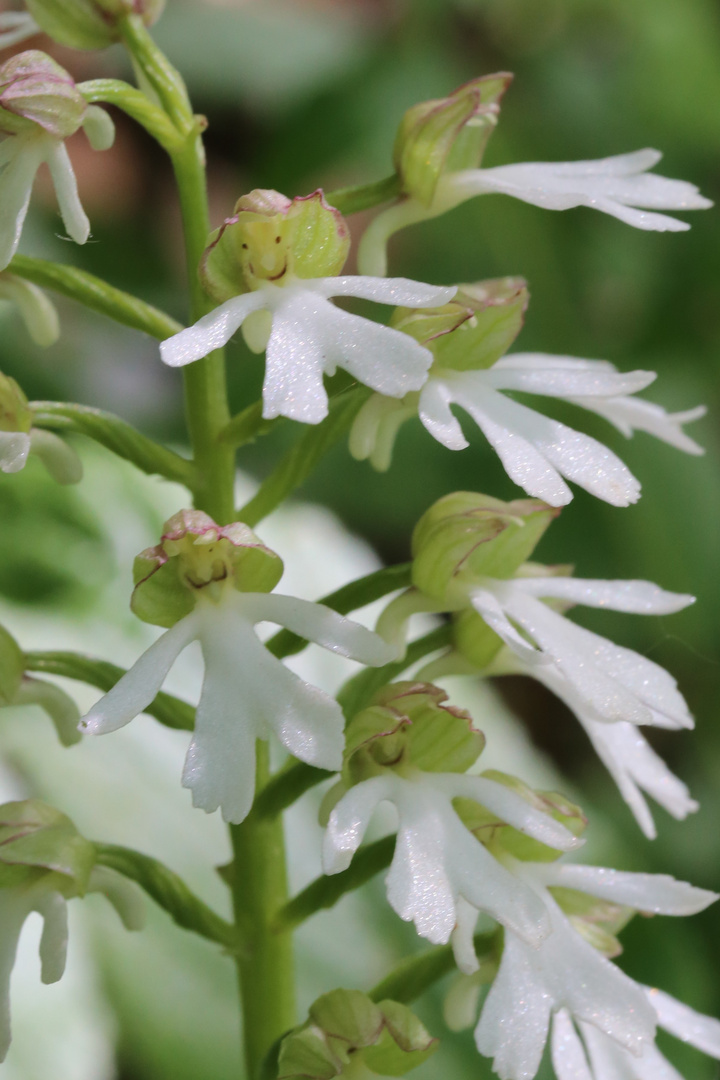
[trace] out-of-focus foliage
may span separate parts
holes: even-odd
[[[693,181],[711,198],[720,198],[720,10],[712,0],[273,0],[171,0],[155,34],[187,77],[196,108],[207,115],[213,225],[219,224],[240,194],[254,187],[273,187],[290,196],[381,178],[390,172],[393,135],[406,107],[446,93],[470,77],[505,69],[516,72],[483,164],[596,158],[649,146],[664,150],[663,174]],[[513,275],[527,277],[532,300],[517,348],[612,360],[620,369],[657,369],[660,379],[645,395],[674,411],[706,402],[710,415],[690,431],[709,451],[703,459],[690,458],[639,433],[629,444],[600,420],[583,416],[580,425],[618,451],[644,485],[637,506],[618,511],[580,492],[545,537],[537,556],[544,561],[573,562],[583,577],[644,577],[699,598],[695,607],[670,619],[641,620],[604,612],[583,613],[577,619],[664,664],[676,675],[699,721],[695,735],[653,733],[653,742],[703,803],[701,814],[680,825],[659,814],[660,840],[644,842],[572,720],[549,694],[527,680],[505,680],[504,691],[540,743],[617,828],[602,857],[622,867],[670,872],[710,888],[720,888],[718,672],[720,498],[718,356],[720,344],[720,217],[716,211],[691,215],[691,231],[677,236],[640,232],[586,209],[553,214],[500,196],[485,196],[393,239],[390,272],[438,283]],[[85,203],[94,224],[94,242],[79,250],[55,237],[59,224],[49,187],[22,242],[26,253],[75,262],[183,318],[181,240],[168,167],[160,152],[121,118],[116,149],[89,159],[80,140],[71,145]],[[180,376],[160,365],[155,344],[61,303],[63,337],[50,351],[36,350],[9,309],[0,309],[0,369],[18,379],[30,398],[66,398],[114,410],[158,438],[183,439]],[[338,446],[302,493],[329,505],[391,561],[407,557],[411,527],[432,501],[454,489],[483,490],[505,500],[519,496],[488,446],[468,423],[469,450],[445,451],[415,421],[402,428],[391,472],[379,476]],[[6,539],[0,552],[0,593],[14,601],[75,597],[80,606],[110,571],[108,548],[72,491],[51,492],[31,470],[0,480],[0,507]],[[720,1013],[715,957],[720,940],[720,912],[712,909],[690,921],[635,921],[624,935],[628,971],[708,1012]],[[126,1008],[122,1041],[131,1078],[171,1076],[182,1045],[146,1052],[136,1010]],[[258,396],[263,362],[238,343],[231,347],[232,402],[238,410]],[[467,1038],[414,1074],[489,1077]],[[241,466],[264,475],[299,432],[288,423],[241,453]],[[49,48],[79,78],[124,74],[122,53],[84,54]],[[716,1067],[683,1046],[668,1052],[689,1077],[706,1080]],[[395,956],[414,946],[411,932],[387,915]],[[419,1012],[433,1032],[442,1034],[438,995]],[[80,550],[90,582],[80,588],[74,562]],[[574,409],[552,404],[552,414],[573,423]],[[150,521],[137,550],[153,540]]]

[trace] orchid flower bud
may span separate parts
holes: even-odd
[[[425,206],[431,206],[439,179],[443,173],[472,168],[479,168],[486,145],[498,121],[501,99],[512,80],[512,75],[504,72],[475,79],[461,86],[445,98],[417,104],[405,113],[397,133],[394,150],[395,167],[401,178],[404,192],[413,196]]]
[[[226,526],[217,526],[203,511],[183,510],[166,522],[160,543],[137,556],[133,569],[135,586],[131,602],[132,609],[143,621],[169,628],[193,610],[200,594],[218,601],[228,588],[246,592],[270,592],[281,578],[283,567],[282,560],[259,540],[249,527],[239,522]]]
[[[526,499],[507,502],[471,492],[458,492],[438,500],[420,519],[413,533],[413,584],[424,593],[447,603],[447,610],[466,606],[468,588],[481,577],[510,578],[529,556],[558,511],[538,500]]]
[[[130,15],[140,15],[146,27],[154,24],[163,12],[166,0],[27,0],[28,11],[40,28],[58,43],[82,50],[105,48],[120,38],[118,26],[119,20]]]
[[[62,140],[75,133],[83,123],[87,108],[87,104],[69,73],[50,57],[38,50],[29,50],[10,58],[0,66],[0,131],[12,135],[32,131],[38,126],[56,138]]]
[[[345,264],[350,248],[349,230],[343,216],[327,203],[321,190],[292,200],[275,191],[256,189],[238,200],[232,217],[213,233],[201,264],[201,276],[208,292],[221,303],[241,293],[258,290],[270,283],[283,286],[298,278],[309,279],[337,275]]]
[[[419,1020],[405,1005],[387,999],[377,1004],[361,991],[338,989],[322,996],[310,1007],[308,1024],[285,1037],[280,1047],[278,1080],[332,1080],[337,1077],[365,1078],[402,1075],[424,1062],[438,1049],[438,1040],[431,1037]]]

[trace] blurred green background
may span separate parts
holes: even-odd
[[[720,9],[712,0],[298,0],[171,0],[155,36],[187,78],[196,110],[206,114],[213,224],[219,224],[241,192],[271,186],[291,196],[381,178],[390,172],[393,134],[406,107],[442,94],[470,78],[502,69],[516,73],[484,163],[597,158],[653,145],[665,153],[659,172],[693,181],[712,199],[720,196]],[[502,692],[526,722],[534,738],[615,825],[620,841],[606,856],[625,868],[668,872],[720,891],[720,725],[718,721],[718,536],[720,525],[718,347],[720,343],[720,226],[717,211],[688,216],[692,231],[674,236],[641,232],[586,209],[554,214],[496,195],[475,200],[442,218],[399,234],[393,242],[390,273],[441,283],[512,274],[527,277],[532,297],[519,348],[610,360],[621,369],[645,368],[660,374],[646,396],[675,412],[705,402],[710,414],[689,432],[708,449],[704,459],[690,458],[640,433],[629,443],[602,421],[552,403],[550,413],[606,441],[644,483],[640,504],[618,511],[579,491],[537,553],[545,561],[573,562],[583,577],[645,577],[699,598],[694,608],[668,619],[636,619],[580,609],[576,620],[650,656],[675,674],[699,722],[695,735],[651,735],[650,739],[703,804],[702,813],[679,825],[658,810],[660,839],[645,843],[578,727],[558,701],[529,680],[503,680]],[[84,250],[62,241],[50,187],[40,178],[22,251],[83,266],[183,318],[184,275],[178,212],[166,160],[144,135],[118,115],[117,147],[104,155],[88,153],[79,139],[72,148],[94,236]],[[112,409],[152,436],[183,444],[180,376],[159,364],[156,345],[60,301],[63,338],[46,352],[32,346],[11,308],[1,309],[0,369],[18,378],[30,398],[68,399]],[[381,477],[337,447],[300,494],[331,507],[388,561],[406,559],[412,525],[435,497],[464,487],[511,499],[518,495],[484,440],[466,423],[472,447],[459,454],[446,451],[415,422],[401,429],[392,470]],[[13,601],[87,604],[110,571],[106,547],[97,524],[71,493],[49,488],[41,505],[31,475],[0,479],[0,592]],[[623,964],[634,977],[661,986],[706,1012],[720,1013],[720,906],[688,922],[635,920],[625,934]],[[234,342],[229,365],[234,410],[258,397],[263,362]],[[38,40],[79,78],[127,75],[120,51],[79,55]],[[240,454],[239,466],[261,478],[298,434],[289,423]],[[172,1054],[151,1061],[127,1031],[123,1080],[180,1076]],[[467,1036],[449,1058],[437,1058],[423,1075],[490,1076]],[[669,1052],[690,1080],[718,1077],[718,1065],[677,1044]],[[60,537],[70,557],[66,569],[49,567],[48,549]],[[414,935],[397,920],[387,920],[397,943],[412,949]],[[437,996],[419,1009],[441,1034]],[[202,1075],[225,1076],[221,1060]],[[360,235],[363,215],[351,223]]]

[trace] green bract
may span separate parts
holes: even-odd
[[[239,294],[272,284],[285,285],[294,278],[309,279],[338,275],[348,256],[350,241],[349,229],[342,215],[327,203],[321,190],[292,200],[273,190],[256,189],[238,200],[232,217],[210,236],[210,243],[201,261],[200,274],[206,289],[217,301],[223,302]]]
[[[224,588],[229,586],[244,592],[270,592],[279,581],[283,571],[282,560],[261,542],[249,527],[240,522],[220,527],[203,511],[183,510],[166,521],[160,543],[137,556],[133,568],[135,587],[131,601],[132,610],[144,621],[168,628],[192,611],[200,591],[216,599]]]
[[[106,47],[119,39],[118,22],[121,18],[130,15],[140,15],[145,25],[151,25],[161,16],[166,0],[26,0],[27,9],[41,28],[58,43],[79,49],[98,49]]]
[[[66,815],[37,799],[24,800],[0,805],[0,887],[11,887],[39,877],[44,873],[56,875],[52,886],[67,897],[85,894],[95,861],[95,846],[80,835],[72,822]]]
[[[32,425],[32,413],[29,407],[28,400],[18,383],[12,378],[0,372],[0,431],[18,432],[29,433]]]
[[[497,123],[501,99],[513,77],[510,73],[500,73],[475,79],[461,86],[447,97],[417,104],[405,113],[397,133],[393,154],[395,167],[402,180],[403,191],[428,206],[432,203],[438,180],[443,173],[479,167],[487,143]]]
[[[461,370],[489,368],[506,353],[521,330],[528,301],[528,293],[524,279],[508,277],[462,285],[452,302],[439,308],[414,309],[397,308],[391,320],[391,326],[410,335],[434,354],[436,367]]]
[[[36,126],[59,139],[64,139],[75,133],[83,123],[88,108],[85,100],[76,88],[74,80],[67,71],[44,53],[37,50],[29,50],[12,57],[0,66],[0,131],[13,135],[29,131]]]
[[[413,533],[413,584],[425,594],[448,603],[449,609],[461,603],[472,583],[483,576],[504,579],[511,577],[530,555],[544,532],[559,510],[535,499],[523,499],[507,502],[471,492],[456,492],[437,501],[418,522]]]
[[[562,853],[522,833],[473,800],[465,798],[458,798],[454,800],[455,808],[465,824],[488,850],[500,858],[505,853],[524,861],[545,862],[556,861]],[[587,825],[587,819],[578,807],[561,794],[554,792],[535,791],[516,777],[494,770],[486,770],[482,776],[508,787],[523,798],[529,805],[560,822],[575,836],[580,836]]]
[[[278,1080],[332,1080],[337,1076],[358,1077],[372,1075],[400,1076],[419,1065],[434,1053],[438,1045],[414,1014],[404,1005],[388,1000],[376,1004],[366,995],[359,991],[339,989],[322,996],[309,1008],[309,1024],[283,1039],[279,1057]]]

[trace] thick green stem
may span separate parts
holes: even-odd
[[[296,1022],[294,991],[292,938],[288,929],[278,933],[271,926],[272,915],[287,901],[287,879],[285,863],[283,824],[281,818],[261,818],[254,809],[243,823],[230,827],[234,856],[229,876],[240,943],[238,967],[243,1013],[246,1065],[249,1080],[257,1077],[263,1060],[276,1040]],[[269,776],[267,743],[258,742],[257,789],[267,783]]]
[[[198,477],[195,498],[196,507],[204,510],[220,524],[225,524],[235,519],[234,494],[235,453],[232,447],[219,441],[219,436],[229,422],[224,352],[219,350],[183,369],[187,421]],[[204,291],[198,273],[198,268],[210,231],[209,225],[203,148],[199,136],[189,136],[182,150],[171,155],[179,192],[186,249],[187,268],[191,295],[191,317],[194,321],[211,310],[213,303]]]

